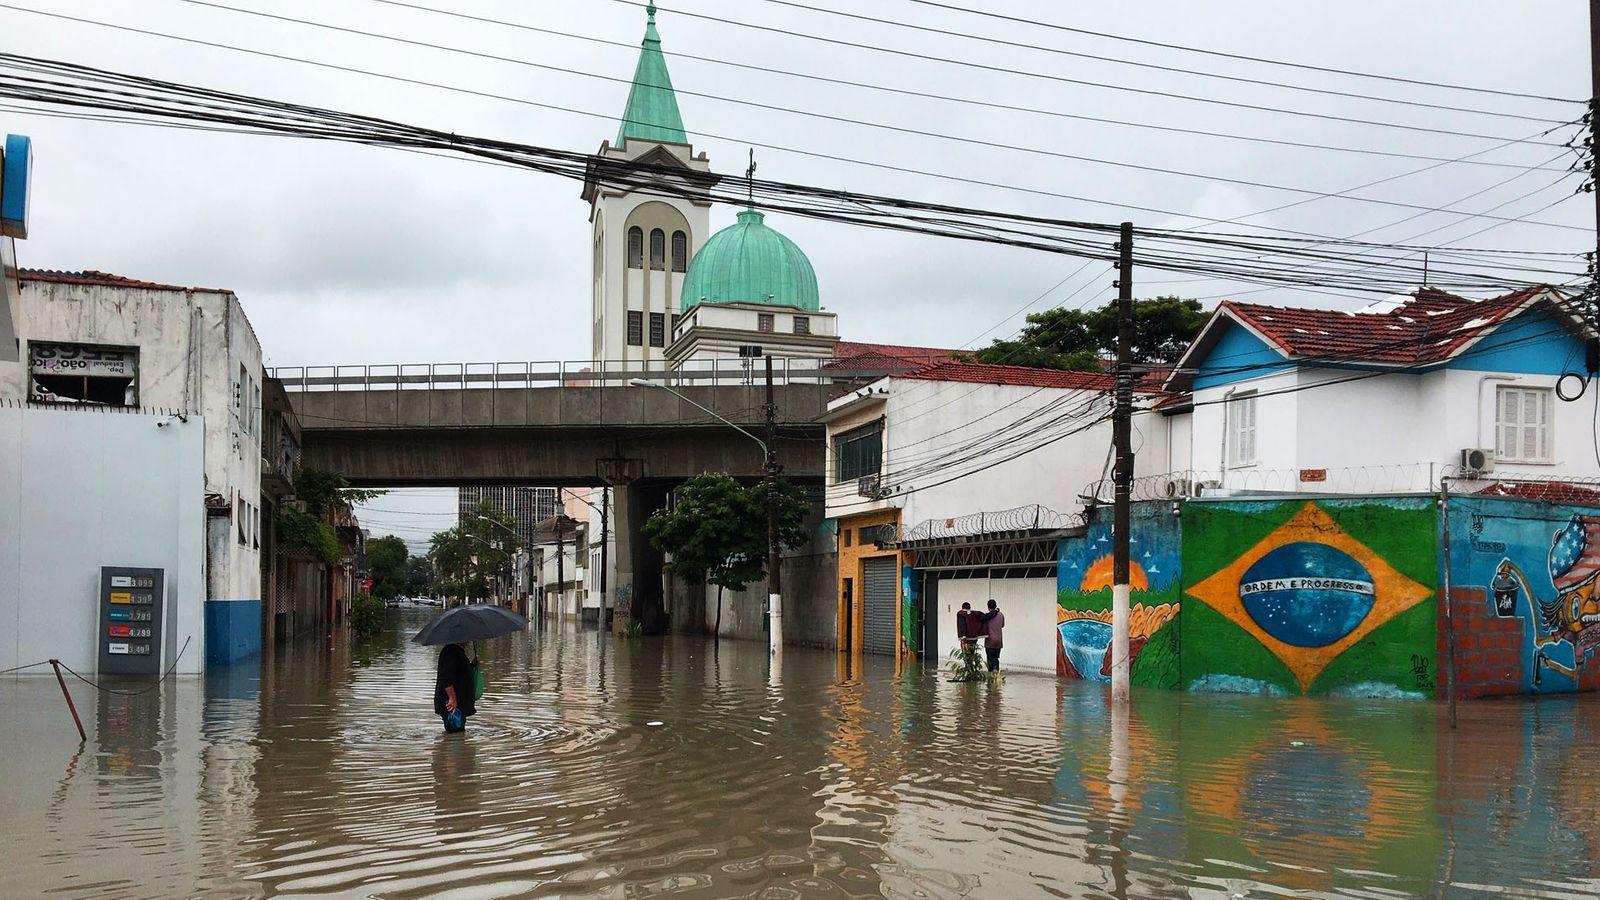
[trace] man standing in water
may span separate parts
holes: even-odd
[[[974,614],[969,618],[969,622],[976,621],[979,632],[984,635],[988,672],[999,672],[999,663],[1002,646],[1002,635],[1005,618],[994,599],[989,599],[987,612]]]
[[[435,713],[442,717],[446,732],[465,731],[466,718],[475,713],[473,666],[462,643],[444,645],[439,657],[434,700]]]

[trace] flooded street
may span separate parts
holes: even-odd
[[[6,896],[116,897],[225,896],[455,897],[700,895],[961,897],[1079,896],[1448,895],[1495,892],[1538,897],[1594,896],[1600,889],[1600,696],[1465,704],[1455,733],[1434,704],[1320,699],[1308,701],[1138,691],[1126,720],[1113,722],[1098,684],[1015,675],[998,684],[950,684],[919,668],[896,673],[892,660],[868,658],[851,669],[833,652],[791,649],[773,680],[762,644],[684,637],[627,642],[571,630],[523,634],[480,645],[490,686],[465,735],[444,735],[430,708],[435,652],[402,641],[427,615],[406,610],[383,639],[351,650],[303,641],[254,666],[136,696],[106,696],[72,683],[91,741],[81,749],[53,678],[0,678],[0,828]]]

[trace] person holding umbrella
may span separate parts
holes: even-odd
[[[460,732],[465,730],[466,718],[475,714],[475,683],[474,670],[479,667],[476,659],[469,661],[466,646],[461,643],[452,643],[445,646],[439,655],[434,698],[434,712],[442,718],[446,732]]]
[[[445,645],[440,654],[434,694],[434,712],[442,718],[446,732],[464,731],[466,718],[476,713],[481,670],[476,659],[468,659],[466,642],[501,636],[525,629],[528,619],[502,607],[485,604],[474,604],[450,609],[436,616],[413,637],[413,642],[424,645]]]

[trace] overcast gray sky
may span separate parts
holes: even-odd
[[[580,359],[588,354],[588,224],[577,184],[549,176],[350,145],[65,121],[0,110],[0,130],[31,134],[36,156],[33,235],[17,251],[25,267],[101,269],[146,279],[229,288],[238,293],[273,365]],[[1425,162],[1212,138],[902,96],[672,57],[675,52],[1010,105],[1287,140],[1453,158],[1494,147],[1497,142],[1246,110],[952,65],[951,60],[1251,104],[1483,134],[1527,138],[1548,124],[1247,85],[845,19],[768,0],[666,0],[657,19],[688,133],[722,173],[742,172],[748,141],[1208,217],[1234,217],[1305,199],[1303,195],[1061,159],[1051,151],[1332,192],[1428,166]],[[625,48],[446,17],[367,0],[224,0],[232,5],[583,71],[588,77],[269,20],[179,0],[6,0],[27,7],[589,111],[579,115],[0,9],[0,49],[389,118],[446,130],[588,152],[615,133],[644,24],[644,10],[624,0],[419,0],[415,2],[631,45]],[[1175,44],[1437,81],[1575,98],[1588,95],[1587,14],[1581,2],[1284,2],[1074,4],[954,0],[957,5]],[[1041,298],[1081,263],[1050,255],[773,216],[768,220],[807,250],[845,339],[959,347],[1015,330],[1022,307],[1102,297],[1111,279],[1100,263]],[[1361,79],[1218,58],[973,16],[905,0],[802,0],[808,5],[1100,56],[1554,120],[1577,118],[1582,107]],[[1077,219],[1185,228],[1194,220],[904,174],[777,150],[757,150],[761,177]],[[1360,193],[1430,207],[1462,201],[1458,209],[1521,217],[1572,191],[1557,173],[1452,163]],[[1347,235],[1413,216],[1414,211],[1332,197],[1247,221],[1327,235]],[[1592,248],[1592,234],[1516,223],[1468,239],[1466,245],[1561,250]],[[1444,243],[1496,223],[1435,212],[1369,235],[1389,241]],[[378,502],[401,511],[368,518],[429,530],[448,519],[445,491]],[[1140,272],[1140,292],[1212,297],[1251,286]],[[1259,302],[1356,308],[1360,302],[1285,289],[1249,295]],[[1546,163],[1558,150],[1517,143],[1476,158],[1526,166]],[[910,134],[743,106],[691,92],[894,125]],[[1594,220],[1586,197],[1543,210],[1533,218],[1581,227]],[[816,42],[805,34],[933,55],[931,62]],[[775,28],[772,32],[690,17],[688,12]],[[1005,144],[998,149],[938,138],[934,132]],[[733,209],[716,208],[712,227],[732,223]]]

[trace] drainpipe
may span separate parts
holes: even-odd
[[[1223,488],[1227,488],[1228,458],[1227,450],[1230,403],[1230,399],[1237,390],[1235,386],[1224,393],[1221,404],[1223,417],[1220,444],[1220,452],[1219,481]]]
[[[1457,725],[1456,670],[1455,664],[1456,648],[1456,637],[1454,625],[1452,592],[1449,502],[1449,476],[1440,479],[1440,490],[1439,503],[1441,523],[1442,575],[1442,588],[1446,625],[1446,683],[1449,725],[1453,731]]]
[[[1477,392],[1476,422],[1474,436],[1474,443],[1480,446],[1486,446],[1483,442],[1482,433],[1483,405],[1483,389],[1486,383],[1492,381],[1512,382],[1517,380],[1515,376],[1487,374],[1480,377]],[[1487,446],[1497,446],[1497,440]]]

